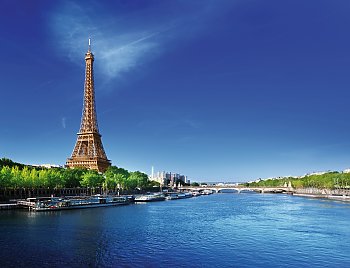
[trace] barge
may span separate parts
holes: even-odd
[[[26,206],[30,209],[37,212],[48,211],[69,210],[74,209],[78,209],[91,208],[113,206],[126,205],[130,203],[128,197],[122,196],[115,196],[117,197],[109,196],[103,196],[95,195],[97,196],[81,197],[60,198],[58,197],[34,198],[28,198],[27,201],[21,203],[22,206]]]
[[[164,194],[148,194],[144,195],[136,196],[134,199],[135,202],[149,202],[160,201],[164,201],[166,199]]]
[[[185,192],[179,193],[175,192],[171,192],[170,194],[169,192],[166,198],[168,200],[173,200],[189,198],[193,197],[193,194],[190,192]]]

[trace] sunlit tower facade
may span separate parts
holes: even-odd
[[[111,164],[110,160],[108,160],[102,144],[101,136],[98,127],[95,100],[93,69],[94,56],[91,51],[91,44],[89,38],[89,45],[87,53],[85,55],[85,60],[86,64],[85,73],[84,96],[84,100],[82,116],[80,129],[77,135],[77,140],[71,157],[67,159],[66,167],[73,168],[81,167],[98,171],[99,172],[104,172]]]

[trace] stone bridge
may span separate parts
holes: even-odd
[[[207,186],[183,186],[178,190],[183,191],[197,191],[201,192],[206,191],[210,191],[214,193],[218,193],[222,191],[223,190],[231,190],[235,191],[239,193],[243,191],[252,191],[262,193],[277,193],[288,192],[292,192],[295,190],[291,187],[250,187],[235,185],[209,185]]]

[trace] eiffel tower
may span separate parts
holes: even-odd
[[[84,103],[81,124],[76,143],[71,157],[67,159],[66,167],[72,168],[81,167],[98,171],[99,172],[104,172],[111,165],[110,160],[108,160],[102,144],[101,137],[99,133],[97,120],[95,100],[93,69],[94,56],[91,51],[91,44],[89,38],[89,45],[87,53],[85,55],[86,66],[84,92]]]

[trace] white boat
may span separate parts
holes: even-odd
[[[193,196],[191,192],[186,192],[178,193],[174,192],[176,193],[169,193],[167,197],[166,198],[167,200],[171,200],[182,199],[194,197]]]
[[[203,194],[198,191],[192,191],[192,196],[196,197],[201,195]]]
[[[105,207],[110,206],[125,205],[129,204],[128,198],[123,196],[124,197],[116,196],[118,197],[106,196],[91,196],[89,197],[65,198],[59,198],[55,197],[47,198],[37,198],[33,205],[30,206],[31,209],[38,212],[43,211],[52,211],[63,210],[80,209],[86,208]]]
[[[177,193],[168,193],[170,194],[166,196],[166,199],[169,200],[174,200],[179,199],[179,198]]]
[[[206,189],[205,190],[204,189],[202,193],[204,194],[202,195],[211,195],[213,193],[212,190]]]
[[[144,195],[136,196],[134,200],[136,202],[147,202],[160,201],[164,201],[165,199],[165,198],[164,194],[148,194]]]
[[[193,196],[192,192],[185,192],[184,195],[185,193],[185,198],[189,198],[193,197]]]

